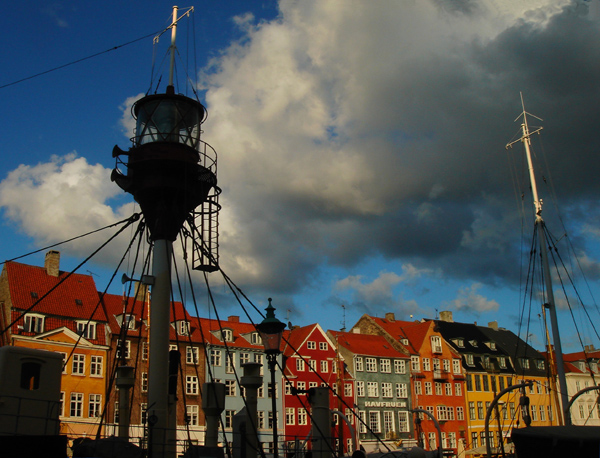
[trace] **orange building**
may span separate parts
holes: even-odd
[[[92,277],[87,275],[75,274],[60,271],[60,252],[50,251],[46,254],[44,268],[13,262],[5,263],[0,279],[0,306],[2,310],[3,326],[2,345],[13,345],[54,351],[63,354],[64,364],[61,385],[61,432],[71,438],[103,434],[104,430],[98,431],[100,417],[106,398],[105,380],[109,346],[107,340],[107,320]]]

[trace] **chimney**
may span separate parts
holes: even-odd
[[[51,250],[46,253],[45,258],[45,265],[44,265],[47,275],[55,277],[59,277],[60,251]]]
[[[441,311],[439,315],[440,320],[446,322],[452,323],[453,321],[453,315],[452,311]]]
[[[497,321],[493,321],[488,323],[488,327],[494,330],[498,331],[498,323]]]
[[[389,312],[385,314],[385,319],[391,322],[394,322],[395,320],[395,314],[393,312]]]
[[[135,301],[145,302],[147,297],[148,285],[146,285],[142,283],[136,281],[133,286],[134,290],[133,291],[135,295]]]
[[[229,316],[227,320],[228,321],[234,323],[239,323],[239,316]]]

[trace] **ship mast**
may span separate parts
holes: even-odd
[[[541,258],[545,283],[547,303],[543,305],[548,309],[550,316],[554,349],[556,372],[558,378],[561,404],[562,415],[566,423],[569,417],[565,412],[568,406],[569,400],[564,365],[563,355],[557,316],[550,269],[549,264],[545,230],[545,223],[542,217],[542,201],[539,197],[537,187],[530,146],[530,136],[541,131],[541,127],[530,133],[527,121],[527,114],[541,120],[541,119],[525,111],[522,93],[521,98],[523,112],[517,119],[522,116],[523,118],[521,126],[522,132],[521,138],[506,145],[507,148],[519,141],[523,143],[529,170],[530,181],[536,218],[535,221],[535,228],[538,232],[539,238]]]

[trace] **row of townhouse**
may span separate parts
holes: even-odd
[[[326,331],[318,324],[286,329],[276,367],[275,386],[271,386],[266,365],[262,385],[258,391],[258,433],[265,448],[271,449],[273,422],[272,402],[275,397],[280,448],[310,447],[311,410],[308,400],[310,388],[322,386],[330,388],[330,406],[334,411],[331,435],[343,454],[362,446],[366,451],[418,444],[433,450],[440,445],[456,456],[467,450],[481,450],[488,441],[497,447],[512,427],[525,426],[519,407],[519,391],[504,395],[493,416],[489,437],[484,436],[484,419],[488,406],[499,391],[522,380],[534,381],[528,391],[532,426],[557,424],[560,412],[545,357],[509,331],[490,323],[487,327],[453,321],[451,312],[442,312],[438,320],[398,321],[392,312],[381,318],[364,315],[350,331]],[[91,275],[68,274],[59,270],[60,252],[49,251],[43,268],[14,262],[6,262],[0,277],[1,344],[41,348],[62,353],[65,361],[62,382],[61,432],[71,437],[116,435],[119,415],[118,392],[112,387],[118,365],[134,366],[136,384],[131,391],[130,436],[142,445],[146,441],[148,412],[148,292],[141,287],[132,298],[98,293]],[[231,315],[227,320],[191,317],[180,302],[174,302],[171,311],[171,350],[178,350],[181,357],[178,383],[176,389],[178,439],[183,443],[203,443],[202,384],[208,380],[225,384],[226,402],[222,417],[221,440],[228,446],[232,442],[234,418],[245,406],[244,390],[240,383],[245,362],[266,363],[261,338],[254,325]],[[597,384],[599,352],[589,347],[585,351],[564,356],[570,394]],[[571,412],[574,424],[600,425],[596,392],[590,392],[578,398]],[[437,420],[441,429],[441,444],[429,414]],[[415,408],[428,413],[416,415]]]

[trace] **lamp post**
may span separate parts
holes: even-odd
[[[277,433],[277,414],[276,393],[275,376],[277,357],[281,352],[280,347],[283,331],[285,328],[285,324],[278,320],[275,316],[274,312],[275,308],[271,304],[272,298],[268,299],[269,304],[266,310],[266,316],[264,320],[256,326],[257,329],[261,336],[265,351],[271,376],[272,398],[273,443],[273,457],[278,458]]]

